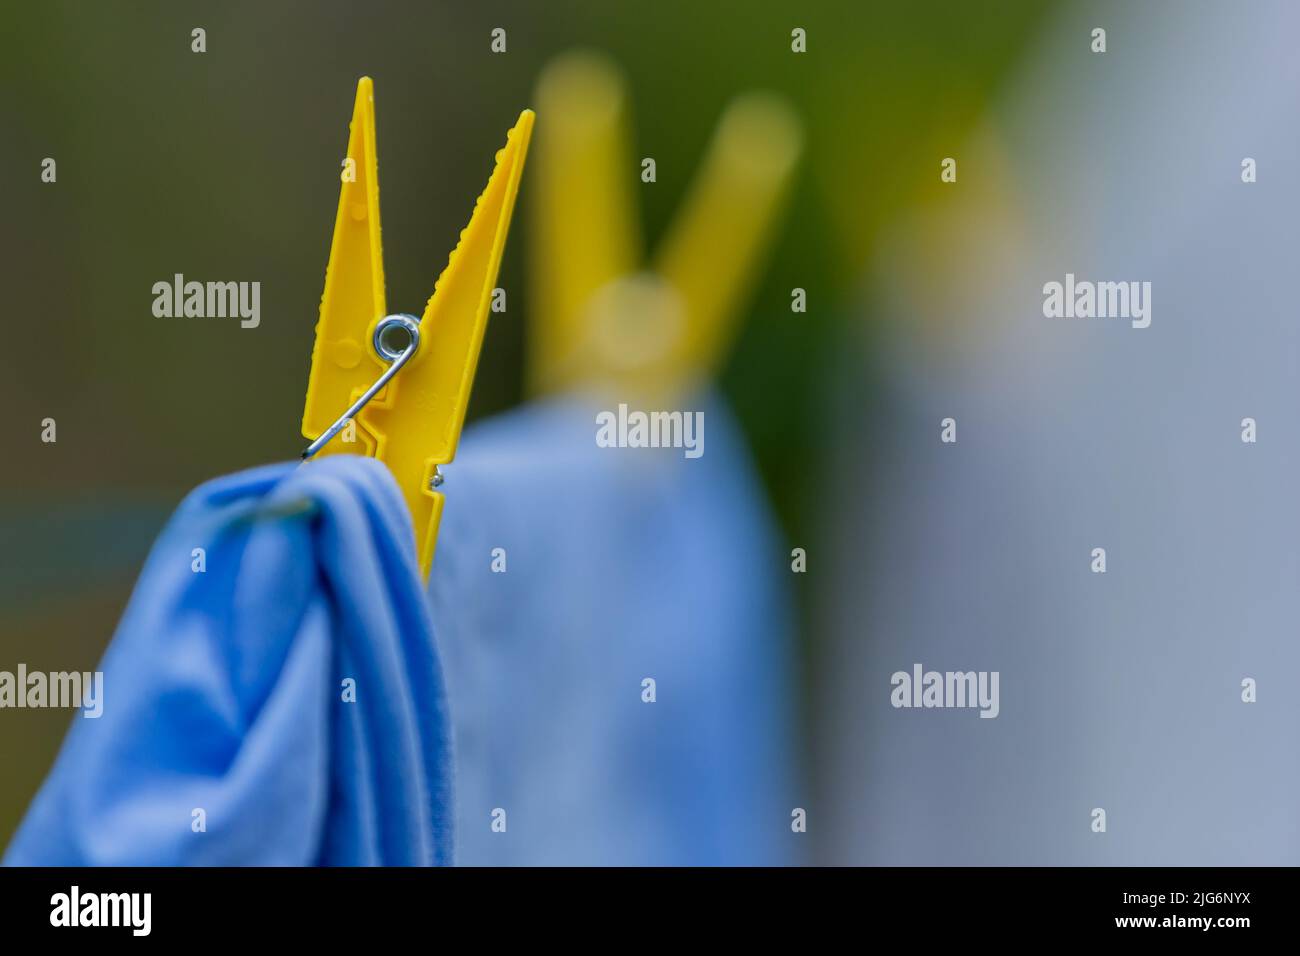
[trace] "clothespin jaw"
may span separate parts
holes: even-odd
[[[802,147],[801,123],[785,101],[771,93],[749,92],[731,101],[718,123],[703,163],[694,178],[688,195],[654,257],[654,271],[680,296],[685,310],[684,326],[673,353],[673,364],[685,371],[711,372],[721,363],[732,341],[736,316],[771,238]]]
[[[313,438],[325,432],[342,410],[380,374],[385,364],[367,345],[376,322],[386,314],[379,207],[373,81],[363,76],[358,83],[346,155],[340,177],[342,183],[317,326],[302,426],[303,437]],[[375,454],[375,437],[358,428],[355,445],[349,446],[350,433],[335,438],[321,453],[358,452]]]
[[[594,384],[666,399],[697,377],[711,374],[725,357],[734,335],[734,320],[772,234],[802,149],[802,126],[791,108],[777,95],[750,92],[729,104],[674,223],[649,263],[643,265],[635,203],[638,170],[629,143],[628,101],[620,71],[604,56],[579,50],[562,56],[545,68],[536,93],[546,120],[539,132],[533,220],[530,380],[537,391]]]
[[[345,428],[321,447],[318,454],[363,453],[385,461],[401,489],[411,511],[421,572],[427,576],[431,565],[444,498],[434,489],[441,479],[438,466],[453,460],[464,420],[487,319],[532,130],[534,114],[526,109],[508,134],[505,147],[497,152],[495,167],[418,323],[418,345],[396,374],[354,415],[355,437]],[[391,366],[392,357],[382,355],[374,335],[387,314],[382,265],[372,82],[364,76],[359,82],[305,404],[302,435],[310,439],[324,434],[339,415],[364,395]]]
[[[531,389],[542,392],[565,388],[585,373],[582,343],[585,338],[585,311],[594,294],[613,280],[636,271],[642,259],[641,226],[636,205],[626,90],[619,70],[603,56],[577,50],[553,60],[539,79],[536,96],[545,120],[538,134],[539,158],[535,162],[530,246],[531,280],[529,371]]]

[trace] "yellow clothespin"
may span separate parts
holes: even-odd
[[[735,99],[725,112],[677,219],[648,265],[643,264],[634,190],[662,188],[637,181],[645,167],[634,161],[628,143],[627,99],[620,71],[604,56],[580,51],[563,55],[546,68],[537,87],[538,106],[546,118],[538,132],[532,227],[530,379],[536,392],[593,384],[633,391],[653,400],[666,400],[694,379],[712,373],[730,348],[736,314],[772,233],[802,147],[801,124],[789,106],[774,94],[750,93]]]
[[[360,452],[385,461],[402,491],[412,516],[421,572],[429,575],[444,497],[433,489],[443,482],[438,466],[454,459],[534,120],[534,113],[524,110],[496,156],[496,166],[429,299],[422,318],[387,312],[381,247],[373,89],[371,78],[362,76],[358,86],[303,415],[302,434],[313,441],[302,456]]]

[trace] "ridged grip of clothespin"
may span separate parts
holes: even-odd
[[[495,168],[427,304],[420,323],[421,343],[417,354],[388,387],[385,399],[367,406],[361,414],[364,427],[378,439],[378,456],[388,465],[406,498],[412,514],[421,569],[427,576],[432,560],[444,497],[431,488],[437,466],[454,459],[468,405],[475,372],[533,126],[534,114],[526,109],[508,134],[505,147],[497,152]]]

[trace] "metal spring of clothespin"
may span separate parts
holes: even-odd
[[[304,450],[301,457],[305,460],[311,458],[348,424],[363,407],[388,383],[417,352],[420,343],[419,320],[414,316],[403,312],[385,317],[377,323],[373,337],[373,347],[379,357],[391,363],[389,367],[333,424]],[[404,333],[406,337],[406,344],[399,347],[397,343]]]

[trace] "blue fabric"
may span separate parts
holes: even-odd
[[[378,461],[341,455],[310,463],[269,466],[213,481],[187,498],[155,546],[104,661],[103,714],[96,720],[78,715],[56,763],[9,848],[4,862],[17,865],[338,864],[447,864],[452,858],[452,801],[449,720],[431,620],[416,566],[409,515],[391,476]],[[206,549],[206,571],[192,571],[194,548]],[[206,811],[206,832],[194,832],[194,809]],[[355,680],[355,702],[344,702],[343,679]]]
[[[594,407],[576,397],[530,405],[468,429],[444,489],[448,497],[429,593],[438,640],[415,567],[409,518],[386,468],[371,460],[339,456],[298,467],[274,466],[218,480],[194,492],[157,543],[105,661],[104,712],[99,720],[77,717],[61,756],[7,853],[10,864],[398,864],[450,862],[454,816],[462,863],[726,864],[796,862],[806,837],[791,833],[791,811],[809,804],[798,777],[790,729],[795,711],[788,545],[778,538],[741,438],[724,404],[708,394],[699,397],[706,427],[703,457],[687,460],[680,449],[598,448]],[[439,658],[452,693],[459,792],[452,802],[448,715]],[[357,680],[356,704],[340,700],[344,677]],[[193,808],[206,810],[206,833],[191,831]],[[195,547],[206,548],[206,572],[190,570]],[[656,701],[643,700],[645,678],[656,681]],[[492,828],[496,809],[506,812],[504,833]],[[499,547],[507,570],[492,570]]]
[[[791,833],[792,809],[810,806],[798,776],[790,726],[797,711],[790,599],[790,546],[779,538],[741,436],[724,402],[705,392],[685,406],[704,411],[704,454],[688,460],[682,450],[597,447],[596,405],[576,396],[530,404],[467,429],[443,489],[448,496],[429,588],[456,728],[458,861],[472,864],[776,864],[797,861],[808,837]],[[656,702],[643,701],[644,679],[656,681]],[[504,811],[505,832],[492,827],[496,810]]]

